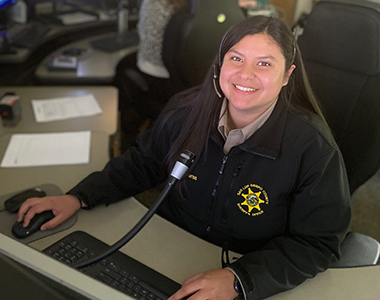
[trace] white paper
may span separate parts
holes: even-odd
[[[58,18],[62,21],[63,25],[71,25],[80,24],[88,22],[96,21],[98,19],[97,16],[89,14],[82,12],[75,12],[71,13],[66,13],[58,16]]]
[[[58,98],[39,100],[32,100],[32,105],[36,122],[40,123],[45,122],[55,121],[81,117],[86,116],[92,116],[97,115],[102,113],[102,110],[95,98],[92,94],[87,94],[89,95],[74,97],[68,97]]]
[[[38,134],[14,134],[11,138],[4,156],[1,163],[1,167],[22,167],[45,166],[57,165],[80,164],[84,164],[89,163],[90,157],[91,131],[82,131],[80,132],[46,133]]]

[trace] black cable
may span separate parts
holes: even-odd
[[[125,235],[115,243],[106,251],[90,259],[83,262],[72,265],[73,268],[83,268],[95,263],[101,260],[115,252],[125,245],[128,242],[140,231],[151,218],[154,214],[160,205],[174,186],[181,178],[188,169],[190,165],[194,162],[195,158],[194,154],[188,150],[183,150],[169,178],[168,182],[165,187],[156,200],[149,209],[148,211],[132,229]]]

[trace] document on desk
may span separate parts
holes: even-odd
[[[98,103],[96,99],[92,94],[87,94],[89,95],[74,97],[66,97],[49,99],[37,100],[33,100],[31,101],[36,121],[38,123],[42,122],[46,122],[63,120],[82,117],[91,116],[97,115],[102,113],[102,110]]]
[[[98,18],[97,16],[93,14],[89,14],[84,12],[75,12],[71,13],[68,13],[60,15],[57,18],[61,20],[63,25],[72,25],[85,23],[89,22],[93,22],[98,20]]]
[[[1,167],[7,168],[16,167],[24,167],[47,166],[58,165],[81,164],[89,163],[90,157],[91,131],[83,131],[81,132],[44,133],[40,134],[13,134],[8,145],[4,156],[1,163]]]

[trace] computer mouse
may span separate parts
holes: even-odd
[[[12,230],[13,235],[18,238],[21,239],[25,238],[31,235],[40,230],[40,227],[45,223],[49,221],[53,218],[54,218],[54,215],[52,211],[44,211],[43,213],[37,214],[31,219],[30,223],[27,227],[23,227],[23,222],[17,222],[13,225]]]
[[[46,196],[46,193],[42,190],[38,188],[31,188],[13,196],[4,202],[5,209],[12,213],[16,213],[24,202],[28,199],[30,198],[37,197],[42,197]]]

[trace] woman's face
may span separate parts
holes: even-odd
[[[286,85],[292,72],[295,67],[294,65],[285,73],[285,59],[278,44],[267,34],[247,35],[231,48],[224,57],[220,75],[220,85],[223,92],[229,101],[229,112],[235,124],[239,123],[237,119],[241,117],[250,123],[263,113],[277,99],[282,87]]]

